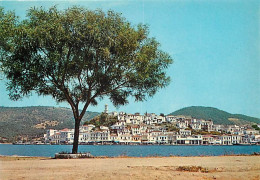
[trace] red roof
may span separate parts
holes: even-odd
[[[134,125],[134,126],[131,127],[133,128],[139,128],[139,126],[138,125]]]
[[[139,137],[140,138],[142,136],[138,135],[135,135],[131,137]]]
[[[212,135],[201,135],[204,137],[212,137]]]

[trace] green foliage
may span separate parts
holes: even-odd
[[[211,131],[210,134],[215,135],[219,135],[223,134],[223,133],[216,131]]]
[[[260,130],[260,128],[256,125],[252,125],[252,127],[256,130]]]
[[[58,102],[68,102],[72,109],[75,121],[75,131],[73,148],[73,152],[77,153],[79,131],[78,131],[80,123],[89,105],[97,105],[97,99],[101,99],[107,96],[115,106],[124,105],[128,103],[127,97],[132,96],[137,101],[142,101],[149,97],[153,96],[159,89],[168,85],[171,79],[166,74],[166,70],[172,62],[171,56],[159,49],[160,44],[153,38],[148,37],[149,31],[147,26],[140,24],[136,26],[131,25],[128,21],[119,14],[113,11],[91,10],[79,7],[72,7],[61,11],[54,7],[47,9],[34,7],[27,10],[27,18],[22,21],[15,17],[14,13],[5,13],[3,9],[0,9],[0,65],[8,81],[7,87],[10,99],[17,100],[34,92],[40,95],[50,95]],[[79,104],[83,104],[83,109],[79,112]]]
[[[39,137],[43,137],[43,134],[46,133],[46,129],[50,128],[57,129],[70,128],[74,128],[74,123],[73,116],[70,109],[66,108],[46,107],[39,106],[37,107],[0,107],[0,137],[6,137],[10,141],[14,140],[18,136],[28,136],[30,138],[38,136]],[[53,126],[46,124],[45,128],[36,128],[37,124],[45,123],[47,121],[58,121],[58,124]],[[98,115],[100,113],[92,112],[87,112],[83,119],[85,121],[87,121]]]
[[[104,113],[100,114],[101,115],[95,117],[89,121],[87,121],[83,124],[85,125],[92,124],[96,126],[97,127],[101,126],[105,126],[109,127],[113,125],[118,121],[117,116],[112,116],[105,113]]]
[[[176,127],[177,126],[171,123],[164,123],[164,126],[168,132],[173,131],[178,131],[180,130]]]
[[[3,66],[5,75],[9,81],[8,86],[11,98],[16,100],[34,91],[40,95],[50,95],[59,102],[64,101],[68,101],[73,107],[80,102],[85,102],[95,105],[97,104],[96,98],[101,98],[107,95],[115,105],[122,105],[127,103],[127,97],[130,95],[134,96],[136,101],[142,101],[148,96],[154,95],[157,90],[168,85],[169,79],[164,72],[172,61],[171,57],[166,53],[158,49],[160,44],[153,38],[148,37],[149,32],[147,26],[143,25],[133,26],[118,13],[112,11],[104,12],[100,10],[91,11],[84,8],[75,7],[69,8],[63,11],[59,11],[55,6],[47,10],[40,8],[32,8],[28,10],[27,19],[23,21],[9,22],[10,25],[1,27],[2,34],[5,34],[7,46],[0,46]],[[0,23],[4,23],[9,16],[2,11],[2,18]]]
[[[211,132],[199,130],[193,130],[192,128],[191,132],[192,134],[197,135],[222,135],[222,133],[217,131],[209,131]]]
[[[225,124],[223,125],[232,124],[236,124],[241,125],[255,123],[260,123],[260,119],[238,114],[231,114],[224,111],[220,110],[216,108],[209,107],[195,106],[191,106],[193,107],[189,107],[178,110],[172,113],[169,114],[174,115],[179,115],[192,116],[193,118],[209,120],[209,119],[213,120],[214,124]],[[238,120],[235,121],[230,121],[229,118],[233,118]]]

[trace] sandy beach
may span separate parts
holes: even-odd
[[[0,180],[13,179],[13,180],[24,179],[30,179],[34,180],[41,179],[63,179],[67,180],[78,179],[93,179],[97,180],[102,179],[120,179],[124,180],[131,179],[159,179],[157,180],[166,179],[235,179],[239,180],[244,179],[260,179],[260,156],[217,156],[213,157],[160,157],[138,158],[105,158],[83,159],[61,159],[39,158],[6,157],[0,157]],[[182,172],[183,166],[189,167],[194,166],[200,166],[204,169],[197,172],[183,171]]]

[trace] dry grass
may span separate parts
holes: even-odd
[[[208,168],[206,168],[199,166],[180,166],[175,169],[178,171],[182,171],[193,172],[197,172],[208,173],[209,172]]]

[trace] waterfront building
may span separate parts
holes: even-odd
[[[155,144],[157,139],[157,136],[151,133],[148,133],[147,138],[147,144]]]
[[[132,141],[132,135],[130,134],[122,134],[118,135],[118,141],[122,144],[130,144]]]
[[[54,135],[50,136],[50,143],[53,144],[60,144],[61,136],[60,137],[61,133],[59,132],[55,133]]]
[[[102,142],[100,143],[106,142],[110,142],[111,140],[110,136],[110,132],[106,130],[99,130],[95,131],[92,131],[90,134],[90,142]]]
[[[74,129],[70,129],[66,128],[64,129],[63,129],[59,131],[60,135],[60,143],[64,143],[67,144],[65,143],[71,144],[73,143],[74,135]],[[82,135],[80,132],[79,138],[80,142],[82,139]]]
[[[239,135],[233,135],[231,136],[232,138],[232,144],[238,144],[242,142],[242,137]]]
[[[232,136],[230,135],[222,135],[223,136],[220,136],[222,146],[223,145],[232,145]]]
[[[132,143],[134,143],[141,144],[141,140],[142,136],[140,135],[133,135],[132,138]]]
[[[191,136],[183,137],[180,135],[176,135],[176,144],[191,145],[198,145],[202,144],[202,137],[201,135],[197,135]]]
[[[156,143],[159,144],[168,144],[168,135],[164,133],[160,133],[156,138]]]
[[[228,145],[244,143],[260,143],[260,137],[259,132],[249,127],[242,127],[235,125],[214,125],[212,120],[195,119],[187,116],[171,116],[157,115],[153,113],[146,113],[143,115],[139,114],[141,113],[129,114],[122,112],[116,113],[118,121],[110,127],[103,126],[97,127],[91,124],[81,126],[79,134],[79,142],[83,144],[107,143],[134,144],[174,144],[201,145],[199,144],[208,145],[212,144],[215,145]],[[44,137],[45,143],[62,144],[73,144],[74,130],[66,128],[61,130],[47,129]],[[208,131],[208,135],[193,135],[191,129],[198,131]],[[225,132],[228,134],[216,135],[209,134],[212,131],[217,131],[221,133]],[[166,132],[171,128],[177,131]],[[108,113],[108,107],[106,107],[107,111]]]
[[[117,134],[110,134],[110,138],[111,142],[115,143],[119,143],[119,138]]]

